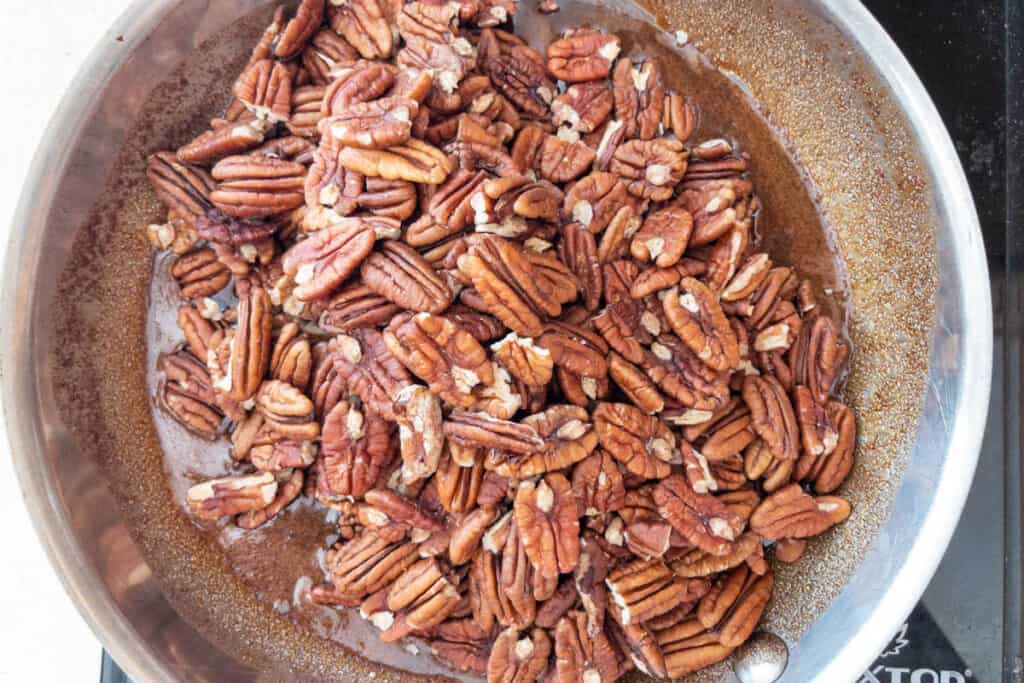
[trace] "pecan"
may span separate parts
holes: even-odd
[[[500,32],[493,29],[486,29],[482,32],[478,45],[479,63],[482,71],[489,76],[496,88],[526,114],[535,117],[544,117],[556,91],[555,83],[549,78],[542,56],[511,35],[504,34],[507,39],[499,38]]]
[[[725,287],[720,291],[720,297],[723,301],[730,302],[742,300],[752,295],[761,285],[768,276],[773,264],[768,255],[762,252],[749,257],[736,272]]]
[[[398,96],[390,96],[366,102],[353,103],[342,112],[324,119],[319,126],[324,136],[328,136],[325,144],[347,146],[371,149],[378,149],[394,147],[407,143],[411,135],[412,121],[418,112],[418,104],[409,98]]]
[[[712,419],[712,426],[707,427],[707,436],[701,449],[705,457],[712,462],[718,462],[723,461],[741,452],[755,440],[753,421],[748,408],[739,406],[720,417]]]
[[[617,36],[592,29],[583,28],[567,32],[562,37],[549,45],[547,51],[547,67],[550,73],[560,80],[572,83],[599,80],[607,77],[611,70],[611,66],[621,50],[621,43]]]
[[[251,155],[225,157],[212,168],[212,175],[218,182],[217,187],[210,195],[210,200],[224,213],[238,217],[265,216],[290,210],[300,206],[304,201],[305,166],[300,163],[272,157]]]
[[[573,470],[572,479],[573,494],[582,515],[591,516],[618,510],[625,504],[625,492],[622,475],[614,459],[607,451],[599,449],[577,464]]]
[[[171,211],[168,215],[168,220],[164,223],[154,223],[146,226],[146,233],[152,246],[159,250],[169,249],[174,253],[179,255],[187,252],[195,245],[199,238],[192,222],[179,217],[175,212]]]
[[[217,260],[216,253],[212,249],[206,248],[192,251],[177,258],[171,267],[170,273],[177,283],[182,297],[191,299],[211,296],[224,288],[230,280],[231,274],[229,270]]]
[[[390,426],[382,417],[355,404],[347,401],[339,401],[324,417],[320,455],[316,467],[316,495],[320,500],[333,501],[346,497],[361,498],[370,490],[393,455]]]
[[[624,533],[625,544],[633,554],[643,559],[649,559],[664,556],[670,546],[671,537],[673,532],[671,526],[665,521],[656,521],[638,520],[626,526]]]
[[[575,567],[579,556],[579,525],[576,506],[568,480],[560,473],[548,473],[536,484],[529,481],[521,483],[516,495],[514,508],[516,524],[525,550],[535,571],[545,578],[556,580],[559,573],[571,572]]]
[[[343,67],[337,71],[334,79],[326,88],[321,106],[322,115],[327,116],[343,112],[354,103],[370,101],[383,96],[395,83],[399,71],[394,65],[372,61],[359,61],[349,67]]]
[[[247,120],[221,126],[203,133],[177,150],[177,156],[182,162],[205,165],[224,157],[249,151],[261,145],[270,127],[265,120],[253,118]]]
[[[535,628],[521,637],[519,628],[511,626],[500,633],[493,644],[487,668],[487,683],[534,683],[546,670],[551,649],[551,640],[543,629]]]
[[[771,450],[763,440],[758,439],[749,445],[743,455],[744,472],[747,479],[752,481],[762,478],[761,486],[766,493],[772,493],[790,482],[796,462],[789,460],[783,460],[774,456]]]
[[[457,514],[469,512],[476,506],[484,474],[482,459],[477,449],[467,448],[452,441],[446,441],[435,477],[440,501],[446,511]]]
[[[694,618],[668,628],[656,634],[657,644],[664,656],[665,671],[669,677],[679,678],[722,661],[730,655],[734,648],[722,645],[717,634],[707,632],[698,619]]]
[[[666,677],[664,657],[651,628],[645,624],[634,623],[622,625],[615,621],[609,621],[609,631],[623,656],[628,658],[628,663],[647,675],[662,678]],[[614,607],[612,613],[617,614]]]
[[[442,416],[440,400],[420,385],[408,385],[394,396],[395,408],[399,418],[399,429],[404,478],[411,480],[424,479],[435,472],[440,460],[444,439],[442,432]]]
[[[656,201],[664,201],[671,197],[675,186],[682,178],[687,166],[687,152],[681,142],[665,138],[659,138],[652,140],[631,140],[617,147],[610,162],[610,170],[622,178],[628,191],[635,196]]]
[[[360,282],[355,282],[341,288],[328,301],[318,320],[318,326],[330,333],[348,332],[361,327],[377,326],[388,322],[401,311],[400,307],[392,303],[386,298],[375,293]]]
[[[688,212],[678,207],[671,206],[648,214],[639,230],[633,235],[630,250],[633,257],[640,261],[652,261],[660,268],[666,268],[675,265],[685,252],[692,228],[692,220]]]
[[[344,543],[337,545],[327,553],[326,562],[332,583],[339,594],[358,601],[390,585],[411,565],[418,560],[416,544],[386,541],[369,530]]]
[[[781,539],[773,545],[775,550],[774,557],[779,561],[785,563],[793,563],[799,560],[806,548],[807,543],[807,539]]]
[[[546,472],[565,468],[587,457],[596,446],[597,439],[586,411],[579,407],[567,405],[549,406],[544,412],[531,415],[521,420],[521,425],[533,428],[544,441],[544,448],[539,452],[525,455],[517,453],[505,453],[498,449],[492,449],[485,462],[485,466],[501,475],[522,479]]]
[[[596,171],[575,182],[566,194],[563,204],[563,211],[592,232],[597,233],[602,232],[609,224],[618,211],[629,202],[628,193],[624,184],[615,174]]]
[[[472,619],[450,619],[435,627],[430,643],[432,654],[447,665],[457,670],[484,674],[486,670],[490,647],[489,634],[481,629]]]
[[[520,172],[537,171],[543,179],[558,183],[571,181],[583,175],[594,160],[594,151],[583,142],[566,138],[560,135],[550,135],[537,126],[526,126],[519,134],[511,150],[512,160]]]
[[[655,478],[660,479],[670,475],[669,463],[678,457],[674,436],[667,426],[657,418],[646,414],[632,405],[619,403],[601,403],[596,408],[593,415],[596,430],[602,446],[630,472],[647,479]]]
[[[796,471],[797,478],[803,480],[813,480],[816,493],[831,493],[839,487],[849,474],[853,465],[853,458],[856,439],[856,422],[852,411],[844,405],[835,401],[830,401],[824,410],[827,422],[834,430],[835,440],[826,434],[825,442],[826,448],[816,456],[812,451],[805,452],[797,462]],[[797,391],[804,388],[797,386]]]
[[[708,629],[716,628],[721,644],[727,647],[737,647],[749,638],[766,606],[771,594],[773,579],[771,571],[760,577],[751,573],[745,564],[741,564],[715,583],[711,590],[700,601],[697,611],[698,620]]]
[[[670,397],[687,407],[703,411],[718,409],[728,401],[728,394],[727,374],[714,371],[700,360],[688,347],[675,337],[670,335],[661,335],[652,343],[649,351],[645,351],[641,363],[644,370],[666,396]]]
[[[538,346],[549,351],[554,364],[575,375],[599,379],[607,375],[607,362],[605,358],[608,350],[602,338],[598,335],[585,328],[560,322],[550,322],[545,325],[543,332],[536,342]]]
[[[224,411],[218,404],[222,400],[213,389],[210,376],[205,366],[189,353],[183,350],[172,354],[161,355],[160,367],[165,377],[161,398],[167,409],[177,421],[191,431],[207,439],[212,439],[217,436],[222,420]]]
[[[671,555],[668,559],[668,564],[675,575],[686,578],[707,577],[731,569],[744,563],[759,548],[761,543],[760,539],[756,534],[747,532],[743,534],[736,539],[729,554],[717,556],[706,552],[698,548],[687,549]]]
[[[783,387],[773,375],[748,376],[744,379],[742,396],[750,411],[753,430],[766,442],[775,457],[785,460],[795,460],[799,454],[799,435],[797,423],[790,400]]]
[[[315,233],[309,238],[297,243],[284,254],[283,266],[286,273],[293,277],[297,285],[293,296],[302,301],[310,301],[328,295],[350,275],[369,256],[375,241],[374,232],[363,218],[342,218],[336,223]]]
[[[609,683],[617,679],[621,671],[616,651],[603,630],[592,637],[587,632],[586,615],[580,612],[570,612],[559,621],[555,631],[555,662],[556,680],[560,683]]]
[[[444,432],[446,436],[465,446],[473,448],[492,448],[512,453],[527,454],[540,452],[545,446],[544,440],[533,427],[495,418],[485,413],[474,413],[455,409],[449,416],[444,425]]]
[[[721,371],[736,369],[739,365],[738,341],[714,294],[706,285],[692,277],[686,277],[680,280],[678,291],[675,287],[667,291],[662,300],[666,317],[679,338],[709,367]]]
[[[233,476],[210,480],[191,486],[186,495],[186,501],[192,514],[203,519],[214,520],[224,517],[260,510],[272,504],[278,492],[278,483],[273,473],[263,472],[257,474]]]
[[[395,581],[387,593],[386,604],[389,611],[395,613],[394,621],[380,636],[384,642],[394,642],[418,630],[426,630],[443,622],[459,605],[461,597],[457,587],[457,579],[435,558],[426,558],[408,567]]]
[[[624,124],[623,134],[625,139],[639,138],[645,140],[650,140],[658,134],[665,102],[665,90],[659,61],[647,60],[640,65],[636,65],[625,59],[616,64],[613,79],[615,118]],[[685,140],[686,136],[676,136],[681,140]]]
[[[213,210],[204,215],[197,218],[195,224],[199,237],[213,243],[238,247],[247,244],[260,243],[273,236],[277,229],[277,225],[271,222],[257,219],[241,219],[225,215],[219,211]]]
[[[599,127],[607,118],[613,108],[613,99],[611,91],[605,83],[600,82],[576,83],[569,87],[566,92],[555,98],[551,105],[553,121],[556,126],[565,125],[581,133],[590,133]]]
[[[298,7],[294,16],[290,19],[277,39],[274,54],[279,59],[286,60],[296,56],[302,51],[309,40],[318,29],[324,18],[324,2],[320,0],[303,0]]]
[[[390,180],[404,180],[412,182],[435,185],[442,183],[453,169],[453,165],[446,155],[435,147],[411,137],[403,144],[383,149],[362,149],[354,147],[343,147],[338,153],[338,163],[342,166],[366,176],[379,177]]]
[[[434,71],[434,84],[446,93],[452,93],[466,74],[476,66],[476,51],[470,42],[455,33],[458,8],[455,3],[437,4],[417,1],[404,5],[397,18],[398,30],[405,42],[405,46],[397,55],[397,63],[406,68],[411,67]]]
[[[319,423],[315,421],[313,402],[294,386],[278,380],[269,380],[262,383],[256,395],[257,405],[268,427],[282,438],[299,441],[311,440],[319,436]]]
[[[554,628],[558,622],[576,603],[578,595],[574,579],[566,577],[559,582],[553,595],[542,603],[537,610],[535,620],[536,625],[546,629]]]
[[[629,241],[641,225],[641,221],[632,205],[625,205],[615,214],[601,238],[598,248],[598,260],[603,264],[625,257],[628,251]]]
[[[725,555],[732,551],[732,544],[742,528],[742,519],[714,496],[695,492],[681,475],[673,475],[657,484],[653,492],[654,501],[658,507],[658,511],[686,540],[712,555]]]
[[[698,595],[707,590],[705,583],[699,579],[680,579],[674,576],[662,560],[658,559],[642,560],[637,559],[617,567],[609,573],[606,580],[612,600],[618,608],[616,618],[624,625],[643,622],[665,613],[673,608],[695,590]]]
[[[258,510],[253,510],[243,513],[236,518],[235,523],[239,528],[250,529],[263,525],[278,514],[301,494],[303,488],[304,478],[302,470],[295,469],[279,487],[273,501],[265,507]]]
[[[359,516],[360,520],[365,526],[378,528],[398,525],[405,530],[417,529],[432,532],[444,531],[444,525],[427,511],[398,493],[387,489],[373,489],[365,493],[366,504],[360,507]]]
[[[384,59],[391,55],[393,48],[393,36],[384,5],[380,0],[348,0],[342,3],[331,0],[328,12],[328,23],[333,30],[355,48],[362,57],[367,60]]]
[[[519,337],[515,332],[512,332],[491,346],[494,356],[514,377],[529,385],[539,386],[547,384],[551,379],[554,365],[550,351],[537,345],[532,338]]]
[[[206,170],[178,160],[173,152],[159,152],[149,156],[146,174],[157,196],[169,210],[182,217],[193,219],[206,214],[212,207],[210,196],[216,186],[215,181]]]
[[[302,63],[316,87],[320,87],[322,96],[324,86],[331,83],[339,68],[352,65],[358,60],[360,55],[355,48],[333,30],[325,28],[315,32],[301,56]],[[296,101],[296,94],[293,89],[293,121]],[[320,97],[317,101],[319,110]]]
[[[251,287],[247,296],[240,300],[237,310],[238,323],[233,335],[224,339],[229,350],[228,367],[222,378],[214,383],[216,387],[223,390],[235,401],[245,401],[254,395],[259,388],[270,362],[272,322],[271,304],[267,291],[260,287]]]
[[[233,93],[256,117],[274,123],[287,121],[290,115],[291,101],[291,88],[292,80],[287,68],[283,63],[264,58],[249,65],[234,84]]]
[[[652,381],[638,368],[613,351],[609,356],[608,366],[610,376],[632,402],[643,411],[649,413],[657,413],[664,409],[664,399]]]
[[[312,374],[312,353],[309,340],[301,334],[299,326],[295,323],[287,323],[280,331],[272,352],[269,369],[271,377],[294,386],[301,391],[306,391]]]
[[[563,262],[567,264],[576,277],[585,307],[591,311],[596,311],[600,304],[600,298],[603,287],[603,277],[602,266],[597,257],[597,245],[593,234],[580,223],[569,223],[562,226],[562,239],[559,245],[559,254]]]
[[[423,224],[425,229],[407,237],[407,241],[413,246],[423,246],[458,233],[468,226],[477,222],[477,209],[472,203],[482,201],[485,196],[482,192],[482,187],[490,175],[483,171],[472,172],[464,169],[459,169],[448,178],[443,185],[439,186],[431,198],[427,209],[434,221],[431,225]]]
[[[203,311],[192,305],[182,305],[178,310],[177,322],[185,337],[187,346],[197,359],[206,359],[210,349],[215,347],[219,340],[223,335],[222,329],[218,323],[210,320],[203,315]]]
[[[680,141],[685,141],[690,138],[697,125],[697,113],[695,107],[680,94],[676,93],[670,93],[665,96],[663,111],[663,118],[662,125],[666,131],[671,131]]]
[[[545,283],[537,281],[537,270],[523,251],[512,243],[500,237],[488,236],[476,239],[469,247],[467,252],[457,258],[458,272],[469,281],[486,304],[490,312],[516,333],[526,336],[537,336],[542,332],[541,315],[556,317],[561,313],[561,304],[547,296],[547,287],[542,287]]]
[[[850,513],[850,504],[842,498],[831,496],[813,497],[802,490],[798,484],[790,484],[764,499],[756,509],[750,519],[751,530],[768,540],[778,540],[784,538],[804,538],[817,535],[846,519]]]
[[[531,585],[533,572],[510,511],[492,525],[483,536],[481,549],[475,555],[470,576],[470,602],[476,624],[486,631],[490,631],[496,622],[502,625],[524,627],[533,622],[536,611],[536,602]]]
[[[477,508],[464,517],[457,528],[452,533],[449,548],[449,558],[453,564],[458,565],[469,561],[479,544],[486,530],[495,520],[497,513],[493,508]]]
[[[695,246],[711,243],[723,236],[738,223],[737,202],[751,194],[753,188],[751,182],[741,179],[689,181],[683,183],[677,202],[693,215],[694,229],[690,245]]]
[[[451,290],[436,271],[412,248],[395,240],[385,240],[363,262],[360,273],[364,284],[370,289],[406,309],[435,313],[439,313],[449,306],[452,300]]]
[[[367,407],[389,420],[397,420],[395,401],[400,391],[410,385],[409,375],[405,369],[389,352],[381,334],[375,330],[363,328],[353,331],[351,336],[339,335],[331,343],[330,361],[347,386],[359,396]]]
[[[446,318],[427,313],[397,315],[384,333],[384,340],[392,354],[412,372],[426,382],[432,391],[448,402],[464,408],[470,408],[476,400],[471,391],[478,385],[491,385],[495,382],[493,367],[484,349],[473,337]]]
[[[837,333],[835,323],[828,317],[819,315],[811,322],[806,322],[791,352],[791,360],[794,383],[805,386],[810,390],[815,401],[822,404],[826,402],[832,387],[841,374],[849,354],[849,346],[840,339]]]

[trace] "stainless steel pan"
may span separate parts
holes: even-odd
[[[372,670],[380,681],[400,677],[309,634],[252,597],[252,588],[225,573],[223,560],[174,507],[148,398],[146,346],[163,342],[146,313],[150,260],[139,224],[155,207],[139,179],[145,152],[178,144],[223,102],[212,99],[233,77],[260,22],[238,21],[265,4],[238,0],[137,0],[116,23],[89,57],[55,115],[29,173],[8,246],[0,318],[3,328],[3,397],[11,449],[37,531],[72,598],[116,659],[138,680],[280,680],[286,675],[350,680]],[[849,283],[850,335],[857,353],[846,395],[861,419],[857,469],[845,488],[856,512],[795,568],[781,571],[766,628],[782,636],[791,652],[784,681],[834,681],[854,678],[896,630],[927,584],[951,536],[972,479],[989,399],[993,323],[983,248],[971,197],[948,135],[925,91],[893,43],[860,4],[852,0],[669,0],[646,7],[669,31],[684,29],[718,67],[722,87],[694,96],[719,108],[744,89],[756,97],[816,187]],[[766,207],[785,191],[769,163],[760,175]],[[755,149],[763,132],[740,126],[731,133]],[[798,238],[810,228],[788,225]],[[704,678],[731,677],[723,668]]]

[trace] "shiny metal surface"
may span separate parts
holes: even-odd
[[[27,178],[6,258],[0,314],[4,337],[2,365],[3,397],[11,449],[28,505],[40,537],[69,594],[118,662],[138,681],[199,680],[258,680],[260,675],[233,660],[176,615],[152,579],[149,570],[125,529],[96,464],[79,457],[53,411],[52,368],[46,354],[55,332],[49,315],[55,281],[76,230],[85,220],[121,141],[149,87],[166,76],[186,51],[237,16],[263,3],[234,0],[139,0],[118,20],[84,65],[55,115]],[[929,98],[896,47],[859,3],[848,0],[806,1],[810,14],[833,24],[868,61],[911,126],[934,199],[939,286],[927,388],[916,440],[890,517],[861,566],[832,605],[790,651],[784,682],[839,681],[854,678],[885,644],[918,599],[938,563],[955,526],[974,471],[988,403],[992,354],[992,317],[984,255],[973,204],[950,140]]]
[[[739,647],[734,656],[733,669],[740,683],[775,683],[784,673],[788,664],[788,649],[784,641],[774,634],[764,631],[758,631],[746,642]]]

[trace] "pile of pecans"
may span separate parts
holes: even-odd
[[[191,143],[149,157],[148,176],[168,211],[167,223],[148,227],[154,245],[177,254],[170,273],[180,286],[183,347],[161,357],[163,406],[188,429],[211,440],[229,432],[237,474],[192,486],[186,498],[194,516],[250,528],[266,524],[301,495],[313,499],[337,521],[341,541],[327,553],[327,581],[308,594],[317,603],[359,608],[388,641],[418,637],[448,666],[487,674],[490,681],[612,682],[631,668],[674,678],[724,659],[753,633],[772,592],[771,560],[796,561],[807,541],[848,517],[850,504],[832,495],[851,470],[856,430],[853,413],[833,396],[849,354],[833,320],[818,308],[811,284],[757,249],[757,200],[744,158],[721,138],[690,144],[697,112],[682,95],[667,89],[657,60],[620,58],[620,39],[593,27],[566,32],[541,55],[504,29],[516,8],[514,0],[303,0],[292,16],[279,9],[237,82],[227,112]]]

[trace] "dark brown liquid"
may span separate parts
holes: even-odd
[[[693,46],[676,47],[673,37],[643,20],[641,11],[634,8],[633,14],[572,2],[555,15],[541,16],[524,5],[517,20],[519,32],[540,52],[562,29],[587,23],[604,27],[622,37],[625,56],[653,56],[661,60],[669,85],[698,105],[700,117],[694,140],[726,137],[748,158],[751,174],[763,205],[756,230],[776,264],[790,264],[815,283],[821,305],[844,324],[847,318],[847,286],[829,229],[818,210],[813,189],[786,144],[735,80],[710,65]],[[322,562],[324,551],[338,538],[326,510],[305,499],[295,502],[268,524],[249,532],[224,523],[205,528],[211,541],[221,547],[236,574],[250,586],[254,597],[306,629],[392,667],[426,674],[455,676],[427,655],[422,645],[381,644],[375,628],[350,610],[317,606],[302,598],[305,588],[325,580]],[[165,466],[175,501],[183,509],[186,489],[198,481],[233,472],[227,440],[211,443],[193,436],[166,415],[154,402],[155,423],[165,456]],[[169,257],[156,258],[150,292],[149,322],[147,333],[150,396],[157,396],[159,377],[155,371],[158,355],[180,345],[182,337],[176,323],[177,292],[167,273]]]

